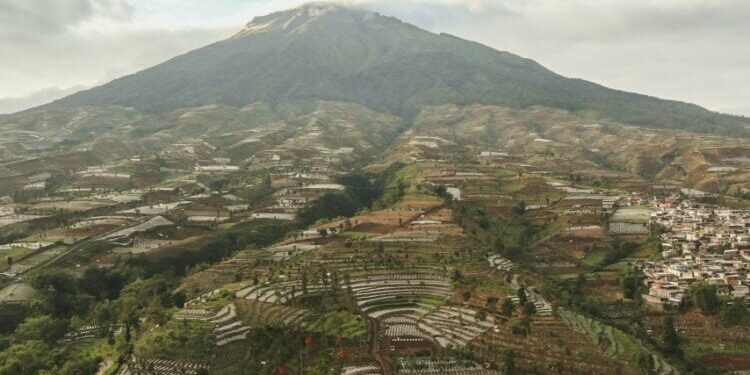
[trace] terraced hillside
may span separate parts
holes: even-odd
[[[532,61],[450,36],[432,34],[392,18],[335,5],[314,4],[256,19],[237,35],[152,68],[37,109],[0,118],[0,374],[92,373],[111,374],[342,374],[347,375],[442,374],[511,375],[713,373],[750,370],[747,306],[750,177],[747,119],[713,113],[696,106],[617,91],[555,74]]]

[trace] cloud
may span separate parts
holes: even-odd
[[[127,20],[133,15],[134,9],[124,0],[37,0],[33,1],[25,0],[4,0],[0,5],[0,36],[18,36],[27,31],[28,35],[42,36],[46,34],[63,32],[93,18],[106,18],[116,20]]]
[[[4,61],[0,70],[0,82],[4,82],[0,89],[0,96],[16,97],[55,85],[59,87],[69,87],[77,85],[92,86],[154,65],[172,57],[223,38],[231,34],[233,29],[196,29],[176,31],[162,30],[146,30],[110,34],[104,33],[93,33],[82,35],[65,33],[37,40],[36,44],[12,44],[0,49],[0,61]],[[24,56],[20,60],[12,56]]]
[[[42,104],[55,95],[40,95],[53,92],[53,88],[83,86],[93,86],[156,64],[175,56],[231,35],[236,27],[201,28],[197,27],[171,29],[142,26],[137,19],[139,10],[124,0],[3,0],[0,4],[0,83],[0,98],[5,104],[4,108],[19,108],[18,103],[25,103],[31,106]]]
[[[76,86],[63,89],[55,87],[51,87],[31,93],[31,94],[21,97],[0,98],[0,114],[13,113],[24,109],[55,100],[87,88],[84,86]]]

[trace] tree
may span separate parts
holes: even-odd
[[[695,283],[690,286],[690,295],[695,307],[699,308],[703,314],[714,314],[719,311],[721,304],[717,294],[715,286],[702,282],[698,283]]]
[[[747,312],[747,306],[745,300],[741,298],[737,298],[730,301],[723,305],[720,312],[720,317],[723,323],[727,326],[733,326],[741,323],[744,317]]]
[[[636,357],[636,361],[637,365],[644,373],[649,374],[652,372],[654,366],[654,362],[651,354],[645,351],[640,351]]]
[[[485,230],[489,228],[490,224],[490,223],[489,219],[485,216],[483,216],[479,218],[477,223],[479,227]]]
[[[596,316],[600,314],[601,310],[602,302],[600,298],[593,296],[587,296],[579,305],[581,309],[590,315]]]
[[[490,296],[488,297],[487,298],[486,305],[490,310],[493,314],[495,312],[497,308],[498,298],[494,296]]]
[[[436,186],[434,191],[436,195],[444,199],[448,197],[447,188],[443,185],[440,185]]]
[[[505,248],[504,239],[502,236],[498,235],[496,239],[495,237],[494,243],[494,247],[496,251],[500,253],[504,253],[505,252]]]
[[[488,315],[486,311],[484,310],[480,310],[477,314],[477,320],[482,321],[482,322],[486,320]]]
[[[536,308],[533,302],[527,301],[523,306],[523,311],[524,315],[529,316],[534,315],[536,312]]]
[[[523,201],[519,201],[514,207],[513,205],[512,211],[515,215],[520,216],[524,214],[526,210],[526,203]]]
[[[54,270],[42,273],[31,282],[32,286],[40,292],[40,296],[45,304],[48,311],[57,317],[66,317],[76,313],[84,313],[88,307],[91,298],[87,297],[79,292],[78,283],[72,275],[66,272]]]
[[[181,291],[174,293],[173,296],[174,305],[181,308],[184,307],[184,306],[187,301],[187,297],[184,291]]]
[[[343,192],[338,192],[334,193],[328,193],[323,195],[319,199],[300,211],[299,217],[305,226],[311,225],[321,219],[329,219],[340,216],[353,216],[359,208],[356,202],[347,194]]]
[[[462,298],[464,302],[464,303],[468,302],[471,297],[471,291],[464,291],[462,294]]]
[[[513,302],[510,298],[506,298],[503,302],[501,306],[501,314],[507,317],[513,316],[512,315],[515,307]]]
[[[674,319],[670,314],[663,319],[662,324],[661,334],[665,352],[673,354],[676,354],[680,352],[679,346],[680,340],[674,325]]]
[[[98,300],[104,300],[108,299],[113,300],[117,298],[122,288],[130,281],[130,277],[127,272],[119,269],[113,269],[109,270],[100,268],[87,268],[84,273],[79,282],[79,288],[83,291],[92,296]]]
[[[13,345],[0,353],[0,375],[34,375],[39,374],[42,370],[51,368],[54,364],[54,358],[58,353],[54,348],[41,341],[35,340],[31,340],[20,344]]]
[[[99,369],[99,363],[101,362],[102,358],[98,356],[83,356],[67,361],[59,371],[59,375],[95,374]]]
[[[587,277],[583,272],[576,277],[573,287],[575,289],[573,290],[574,294],[582,294],[586,285],[587,281]]]
[[[454,269],[452,274],[451,277],[452,282],[459,282],[462,280],[463,276],[462,272],[458,268]]]
[[[67,323],[60,319],[56,319],[48,315],[27,318],[23,323],[18,326],[14,334],[14,340],[18,342],[33,340],[38,340],[50,345],[55,344],[58,340],[64,336],[68,329]]]
[[[528,300],[527,295],[524,288],[519,288],[517,292],[518,300],[519,298],[519,303],[521,306],[525,305]]]
[[[99,326],[100,335],[104,336],[109,333],[111,325],[116,324],[119,314],[116,304],[108,300],[105,300],[98,304],[93,310],[91,314],[95,323]]]
[[[353,173],[339,177],[337,180],[338,183],[344,185],[346,193],[361,207],[369,207],[373,202],[380,195],[381,191],[373,185],[368,175],[362,172],[353,172]]]
[[[625,298],[631,299],[635,298],[640,285],[639,275],[631,268],[627,268],[629,269],[624,270],[620,277],[620,284]]]
[[[0,304],[0,335],[7,335],[13,333],[19,324],[23,322],[30,313],[30,309],[28,306],[20,304],[19,305],[13,304]]]
[[[513,350],[507,350],[503,352],[501,365],[501,369],[505,375],[513,375],[515,372],[515,354]]]

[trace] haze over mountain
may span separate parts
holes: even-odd
[[[742,117],[718,114],[695,105],[614,90],[583,80],[569,79],[550,71],[534,61],[445,34],[437,35],[392,18],[358,9],[328,4],[310,4],[301,7],[256,18],[233,37],[190,52],[153,67],[89,90],[83,91],[46,105],[41,108],[58,108],[78,106],[116,106],[133,107],[141,111],[161,113],[181,108],[213,104],[223,104],[240,107],[258,101],[275,104],[293,101],[331,100],[353,102],[378,110],[408,117],[417,114],[424,106],[451,103],[460,104],[489,104],[520,108],[537,105],[576,111],[591,111],[615,121],[657,128],[668,128],[727,134],[745,134],[749,120]]]

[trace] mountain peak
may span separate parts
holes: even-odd
[[[241,107],[256,101],[274,105],[292,102],[331,101],[353,102],[375,110],[408,117],[415,115],[428,106],[448,104],[468,105],[479,104],[521,108],[537,105],[574,111],[593,112],[611,120],[645,126],[713,130],[728,132],[745,127],[747,119],[717,114],[695,106],[610,89],[585,81],[565,78],[528,59],[459,38],[432,33],[396,19],[360,8],[327,3],[310,3],[296,8],[254,18],[244,29],[231,38],[190,52],[153,67],[93,89],[77,93],[47,105],[53,107],[113,105],[133,108],[145,112],[165,112],[181,108],[217,104]]]
[[[263,16],[259,16],[254,18],[239,32],[233,37],[242,37],[270,31],[277,31],[289,33],[303,31],[313,23],[322,20],[331,15],[341,15],[345,14],[361,19],[366,15],[374,15],[374,13],[368,12],[360,8],[328,2],[310,2],[292,9],[276,12]]]
[[[339,3],[330,2],[324,1],[313,1],[300,5],[292,10],[300,10],[316,12],[327,11],[346,10],[359,9],[349,5],[343,5]]]

